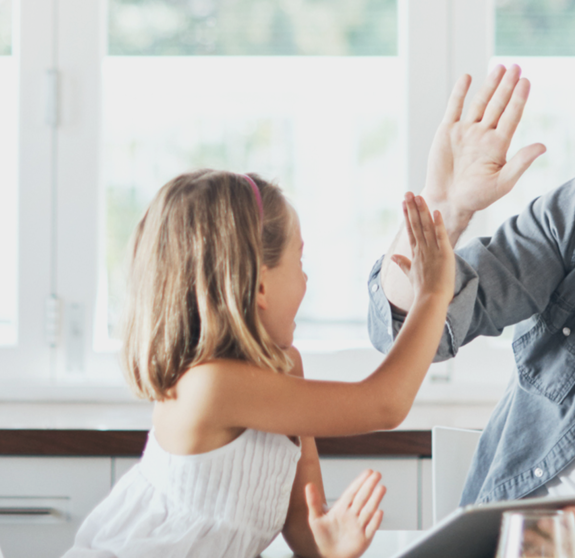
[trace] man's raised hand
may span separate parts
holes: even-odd
[[[431,206],[442,210],[450,236],[459,223],[464,228],[475,211],[484,209],[509,192],[536,158],[545,152],[545,146],[539,143],[524,147],[507,162],[507,153],[513,136],[521,119],[529,94],[530,85],[528,80],[521,77],[521,69],[514,64],[507,70],[501,64],[491,72],[483,85],[472,101],[467,112],[463,116],[463,106],[472,78],[467,75],[462,76],[455,85],[449,100],[444,118],[437,132],[430,152],[426,184],[422,194]],[[457,234],[451,237],[456,240]]]

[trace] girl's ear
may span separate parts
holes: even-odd
[[[269,277],[269,269],[266,265],[262,265],[260,273],[260,284],[257,292],[256,300],[257,307],[265,311],[268,307],[267,292],[268,294],[267,284]]]

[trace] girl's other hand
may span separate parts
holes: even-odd
[[[425,201],[422,196],[414,196],[412,192],[407,192],[403,204],[403,211],[413,260],[401,255],[395,254],[390,258],[399,266],[409,279],[413,287],[415,296],[429,294],[439,294],[449,301],[453,298],[455,275],[455,257],[440,212],[435,210],[433,219]]]
[[[369,546],[383,518],[383,512],[378,508],[386,490],[384,486],[378,484],[381,479],[381,474],[367,469],[347,488],[331,509],[324,511],[321,497],[317,488],[314,484],[310,483],[305,488],[306,497],[309,513],[309,523],[320,555],[325,558],[355,558],[361,556]]]

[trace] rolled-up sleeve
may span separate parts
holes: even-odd
[[[531,202],[523,212],[505,222],[492,237],[477,238],[456,252],[456,280],[454,297],[449,307],[444,331],[435,359],[441,361],[455,356],[460,347],[480,335],[495,336],[500,334],[506,326],[518,323],[544,310],[553,292],[573,268],[573,247],[575,240],[575,182],[571,181],[561,187]],[[368,283],[370,299],[368,325],[371,342],[381,352],[388,353],[406,317],[393,310],[381,287],[382,257],[372,269]]]
[[[456,275],[455,296],[449,308],[445,327],[434,362],[444,361],[454,356],[465,339],[465,333],[468,329],[476,299],[478,279],[477,275],[470,265],[460,257],[456,255]],[[368,328],[372,345],[382,353],[387,354],[399,332],[405,319],[405,314],[394,310],[381,287],[381,268],[383,260],[383,256],[373,267],[368,284],[370,299],[368,318]]]

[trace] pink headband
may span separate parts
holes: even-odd
[[[240,175],[247,180],[252,188],[253,191],[256,198],[257,203],[259,210],[260,218],[263,224],[263,206],[260,192],[255,182],[252,178],[247,175],[243,174],[244,175]]]

